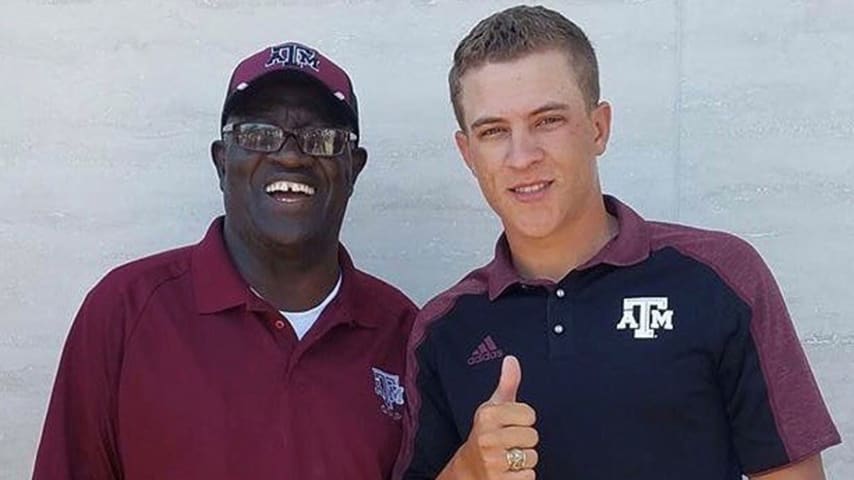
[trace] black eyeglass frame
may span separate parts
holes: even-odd
[[[261,153],[276,153],[282,148],[290,137],[295,137],[297,146],[301,152],[307,155],[321,157],[334,157],[343,154],[347,144],[352,144],[358,141],[358,135],[349,130],[331,127],[307,127],[293,130],[283,128],[277,125],[261,122],[236,122],[232,123],[228,123],[222,127],[221,133],[224,137],[228,135],[240,136],[240,128],[245,125],[251,125],[269,127],[276,129],[283,133],[276,148],[266,149],[261,149],[249,148],[237,141],[235,143],[242,148],[251,151]],[[306,152],[304,147],[308,140],[308,135],[319,131],[333,132],[341,138],[340,148],[332,153],[318,153]]]

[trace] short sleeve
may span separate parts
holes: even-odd
[[[117,410],[116,399],[123,340],[121,309],[115,295],[102,286],[96,288],[88,295],[73,322],[62,353],[35,462],[33,480],[95,479],[104,480],[122,478],[116,436],[116,422]]]
[[[718,378],[730,424],[732,440],[744,472],[753,474],[785,466],[802,460],[840,442],[840,436],[832,421],[795,330],[779,288],[767,266],[752,248],[746,245],[739,249],[741,261],[735,261],[725,273],[725,278],[739,299],[724,307],[737,320],[729,333],[719,365]]]

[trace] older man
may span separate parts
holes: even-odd
[[[339,237],[346,206],[368,155],[358,144],[358,109],[351,81],[343,70],[314,49],[292,42],[264,49],[242,61],[232,74],[221,119],[222,136],[210,148],[225,203],[225,216],[214,220],[201,243],[135,261],[111,271],[87,296],[73,324],[61,360],[35,466],[34,479],[333,479],[381,479],[389,476],[400,443],[403,390],[398,379],[403,371],[405,339],[417,308],[398,290],[355,268]]]

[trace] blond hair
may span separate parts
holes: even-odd
[[[527,6],[521,5],[498,12],[482,20],[461,40],[454,53],[453,65],[449,73],[450,96],[456,118],[461,128],[465,130],[462,108],[460,104],[461,79],[466,72],[490,62],[503,62],[515,60],[532,53],[555,49],[566,53],[581,91],[590,110],[599,103],[600,95],[598,65],[594,49],[583,31],[574,23],[559,13],[541,6]]]

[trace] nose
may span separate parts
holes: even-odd
[[[511,168],[515,169],[524,170],[541,160],[543,156],[543,152],[536,140],[530,133],[523,129],[512,132],[511,141],[506,160],[506,165]]]

